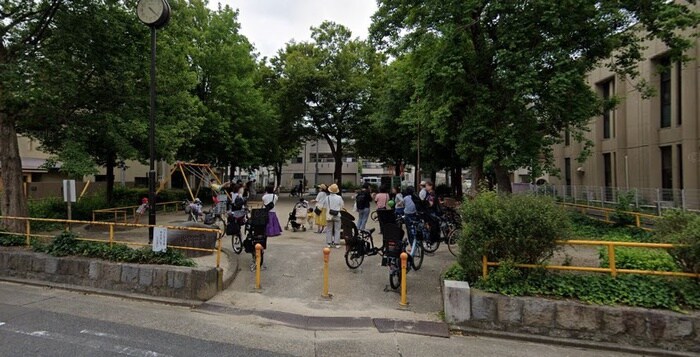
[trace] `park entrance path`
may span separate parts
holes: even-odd
[[[242,310],[273,311],[316,317],[363,317],[438,321],[442,307],[440,284],[440,274],[456,260],[444,246],[433,255],[427,255],[420,271],[412,271],[407,274],[409,309],[399,309],[400,293],[389,288],[388,268],[380,266],[381,256],[366,257],[361,267],[355,270],[348,269],[344,260],[345,247],[331,250],[329,269],[331,299],[322,298],[323,255],[322,250],[325,246],[325,235],[308,232],[294,232],[290,230],[283,232],[282,236],[269,238],[265,258],[266,270],[262,271],[262,289],[255,292],[254,285],[255,274],[248,269],[253,260],[250,254],[241,253],[238,276],[232,285],[212,299],[208,303]],[[294,202],[290,199],[281,199],[276,208],[280,223],[284,227]],[[381,235],[375,234],[375,243],[381,245]],[[352,201],[345,197],[347,209],[351,208]],[[223,244],[230,245],[230,239],[226,239]]]

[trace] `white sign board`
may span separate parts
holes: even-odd
[[[157,252],[165,252],[167,248],[167,240],[168,232],[167,228],[161,227],[154,227],[153,234],[152,251]]]
[[[63,180],[63,194],[64,202],[76,202],[76,184],[75,180]]]

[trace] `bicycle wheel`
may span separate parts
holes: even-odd
[[[378,220],[378,214],[376,210],[374,211],[372,211],[370,215],[370,219],[375,222],[379,221]]]
[[[389,277],[390,281],[390,285],[392,289],[397,289],[400,287],[401,283],[401,269],[397,267],[398,268],[391,268]]]
[[[439,248],[440,242],[441,241],[430,242],[432,241],[426,240],[422,240],[423,245],[423,249],[424,251],[429,253],[433,253]]]
[[[422,244],[416,244],[415,249],[414,247],[415,251],[412,254],[411,265],[413,269],[417,271],[421,268],[423,261],[424,255],[424,251],[421,245]]]
[[[232,246],[234,253],[239,254],[242,252],[243,248],[241,237],[237,234],[234,234],[232,237]]]
[[[362,251],[356,247],[355,247],[345,253],[345,261],[348,268],[352,269],[356,269],[361,266],[364,260],[364,255]]]
[[[459,247],[458,243],[461,236],[461,230],[457,229],[453,229],[448,236],[446,240],[446,243],[448,247],[448,249],[453,256],[457,257],[459,253]]]

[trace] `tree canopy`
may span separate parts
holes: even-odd
[[[566,128],[581,140],[590,118],[601,112],[604,104],[586,84],[586,74],[601,64],[629,79],[638,76],[637,64],[642,58],[642,41],[659,38],[669,46],[671,58],[680,59],[692,43],[680,30],[697,27],[698,15],[689,5],[661,0],[635,1],[572,0],[555,2],[544,0],[509,2],[483,0],[454,2],[405,0],[380,0],[371,29],[372,40],[380,48],[396,56],[410,54],[414,59],[415,97],[414,114],[423,118],[438,142],[453,143],[460,158],[470,164],[476,188],[484,176],[484,168],[494,169],[500,190],[510,191],[509,170],[524,166],[537,170],[551,166],[551,145],[560,142],[560,133]]]

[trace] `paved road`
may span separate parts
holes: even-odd
[[[109,297],[90,295],[0,282],[0,356],[239,356],[372,356],[483,356],[632,356],[629,355],[470,336],[453,336],[449,339],[397,333],[379,333],[373,328],[351,328],[299,329],[287,327],[255,315],[232,315]]]

